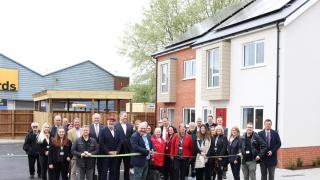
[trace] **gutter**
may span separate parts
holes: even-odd
[[[155,122],[156,120],[155,124],[156,128],[158,123],[157,120],[157,116],[158,118],[157,113],[157,106],[158,108],[157,103],[157,99],[158,85],[158,58],[154,58],[156,59],[156,83],[155,98],[155,117],[156,115]]]
[[[280,35],[281,31],[280,30],[279,23],[278,21],[276,25],[277,29],[277,64],[276,81],[276,107],[275,124],[275,130],[278,131],[278,125],[279,103],[279,88],[280,72],[280,66],[279,68],[280,64]]]

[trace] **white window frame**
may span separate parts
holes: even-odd
[[[169,110],[173,110],[174,114],[175,112],[176,114],[175,109],[174,107],[168,107],[167,110],[167,117],[170,125],[172,125],[174,120],[174,115],[172,120],[171,118],[170,120]]]
[[[183,108],[182,115],[183,113],[183,122],[186,126],[187,125],[185,121],[185,118],[184,115],[185,117],[184,112],[186,109],[190,109],[190,117],[191,117],[191,110],[194,110],[195,112],[195,108],[193,107],[187,107]],[[194,123],[196,121],[196,117],[195,116]],[[189,123],[192,122],[190,118],[190,121]]]
[[[242,48],[243,56],[242,65],[242,69],[245,69],[257,67],[265,66],[265,40],[256,40],[258,41],[254,41],[243,44]],[[246,53],[245,55],[245,46],[250,44],[254,44],[255,49],[254,56],[254,65],[245,66],[245,59],[246,61],[245,57]],[[257,44],[260,44],[258,43],[262,43],[264,44],[263,53],[264,51],[263,62],[261,63],[257,63]]]
[[[247,129],[245,128],[246,124],[244,124],[244,108],[253,108],[253,129],[256,130],[261,130],[263,129],[263,125],[264,117],[265,116],[264,113],[265,113],[264,108],[263,106],[242,106],[241,109],[241,117],[242,121],[241,122],[243,130]],[[261,109],[263,110],[262,123],[262,129],[257,129],[255,128],[256,124],[255,120],[256,118],[256,111],[257,109]]]
[[[163,63],[165,64],[161,64],[160,67],[161,74],[160,81],[160,90],[161,94],[168,94],[169,88],[168,80],[169,78],[169,73],[168,75],[169,71],[169,63]],[[166,77],[165,82],[163,82],[163,66],[167,66]],[[167,91],[165,92],[163,92],[163,86],[167,86]]]
[[[206,59],[207,65],[206,69],[207,71],[206,70],[207,83],[206,81],[207,85],[207,89],[215,89],[220,87],[220,70],[221,72],[220,65],[220,54],[218,46],[217,48],[214,48],[206,51]],[[210,51],[217,51],[218,53],[219,70],[219,73],[212,73],[211,82],[212,80],[212,87],[209,86],[209,58],[208,54],[209,54]],[[219,82],[218,86],[214,86],[214,77],[218,77],[219,81]],[[213,68],[213,64],[215,63],[211,63],[212,65],[212,70]],[[213,55],[213,53],[210,53],[211,54]]]
[[[162,113],[163,115],[162,111],[166,112],[165,111],[166,108],[159,108],[159,117],[160,119],[158,120],[162,120],[163,118]]]
[[[196,60],[194,59],[192,60],[188,60],[184,61],[184,79],[182,80],[186,80],[195,79],[196,75]],[[191,75],[187,76],[186,73],[187,63],[191,63]]]
[[[207,123],[208,121],[208,115],[212,114],[213,109],[212,108],[207,106],[203,106],[202,109],[202,115],[203,123]],[[205,117],[204,111],[207,110],[207,114]]]

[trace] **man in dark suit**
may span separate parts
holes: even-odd
[[[101,131],[104,127],[100,122],[101,122],[101,118],[100,114],[96,113],[92,115],[92,124],[90,124],[90,132],[89,136],[94,139],[97,141],[95,142],[99,142],[99,138]],[[102,178],[102,166],[103,160],[100,158],[96,158],[96,162],[98,171],[98,174],[99,180],[103,179]],[[99,145],[100,147],[100,144]],[[95,175],[95,172],[94,173]]]
[[[107,155],[116,155],[120,152],[121,144],[119,131],[117,131],[114,127],[115,121],[116,119],[112,116],[108,116],[107,125],[107,126],[102,129],[100,135],[99,139],[99,143],[101,147],[101,153]],[[115,157],[110,157],[112,158],[104,158],[103,160],[102,179],[105,180],[119,180],[120,170],[118,167],[119,161],[119,159]],[[109,172],[109,179],[108,176],[108,170]]]
[[[62,125],[60,124],[62,123],[61,120],[62,119],[60,115],[55,115],[54,120],[54,124],[51,129],[50,132],[50,137],[55,137],[55,136],[57,132],[57,128]]]
[[[272,125],[272,121],[270,119],[266,119],[264,122],[264,130],[263,130],[258,133],[261,138],[266,142],[267,146],[267,151],[266,155],[262,157],[262,162],[260,163],[261,175],[261,179],[263,180],[267,180],[267,177],[269,173],[269,180],[274,180],[275,169],[277,164],[277,152],[280,147],[281,147],[281,141],[279,135],[275,130],[271,129]]]
[[[209,130],[211,128],[213,127],[214,129],[217,125],[217,124],[213,122],[213,115],[211,114],[209,114],[207,120],[209,121],[205,124]]]
[[[160,126],[161,132],[161,138],[165,141],[166,141],[168,136],[168,132],[169,124],[167,116],[166,118],[165,116],[162,120],[162,126]]]
[[[131,153],[131,146],[130,139],[133,133],[133,125],[129,124],[127,121],[127,113],[125,112],[121,112],[119,122],[115,124],[115,130],[119,132],[120,136],[121,145],[120,154],[124,154]],[[130,161],[130,157],[120,157],[119,159],[118,168],[119,170],[122,161],[123,159],[124,165],[124,180],[129,180]]]
[[[151,156],[153,149],[154,151],[154,147],[149,136],[146,133],[147,123],[145,122],[141,122],[138,127],[138,131],[133,134],[130,140],[132,147],[132,153],[139,153],[142,155],[138,156],[132,156],[131,159],[131,164],[133,165],[134,169],[134,180],[146,180],[148,172],[150,160],[150,154]]]

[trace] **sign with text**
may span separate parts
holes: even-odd
[[[0,68],[0,91],[18,91],[19,81],[19,74],[18,69]]]

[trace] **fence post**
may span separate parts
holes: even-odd
[[[15,135],[15,111],[13,110],[10,112],[12,113],[11,116],[11,135],[13,139]]]

